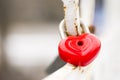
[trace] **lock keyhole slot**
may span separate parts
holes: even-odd
[[[78,46],[82,46],[83,45],[83,41],[78,41],[77,44]]]

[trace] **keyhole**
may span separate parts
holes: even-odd
[[[83,44],[82,40],[81,42],[80,40],[77,44],[80,46],[84,45]]]

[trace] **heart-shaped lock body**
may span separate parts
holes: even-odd
[[[101,45],[101,43],[99,39],[95,36],[92,34],[87,33],[83,34],[79,36],[70,36],[60,41],[58,49],[60,57],[66,62],[67,62],[76,66],[85,66],[91,63],[96,57],[100,49]]]

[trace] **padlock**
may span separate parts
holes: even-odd
[[[58,49],[60,57],[66,62],[72,64],[76,66],[86,66],[92,62],[96,57],[97,56],[99,51],[101,47],[101,43],[99,39],[94,35],[89,33],[85,33],[78,36],[71,36],[64,38],[66,39],[61,40],[61,42],[59,44]]]

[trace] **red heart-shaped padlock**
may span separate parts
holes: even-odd
[[[95,36],[92,34],[86,33],[84,34],[83,34],[79,36],[70,36],[64,39],[59,43],[59,47],[58,48],[60,57],[66,62],[67,62],[76,66],[85,66],[89,64],[94,60],[98,53],[100,49],[101,45],[100,40]]]

